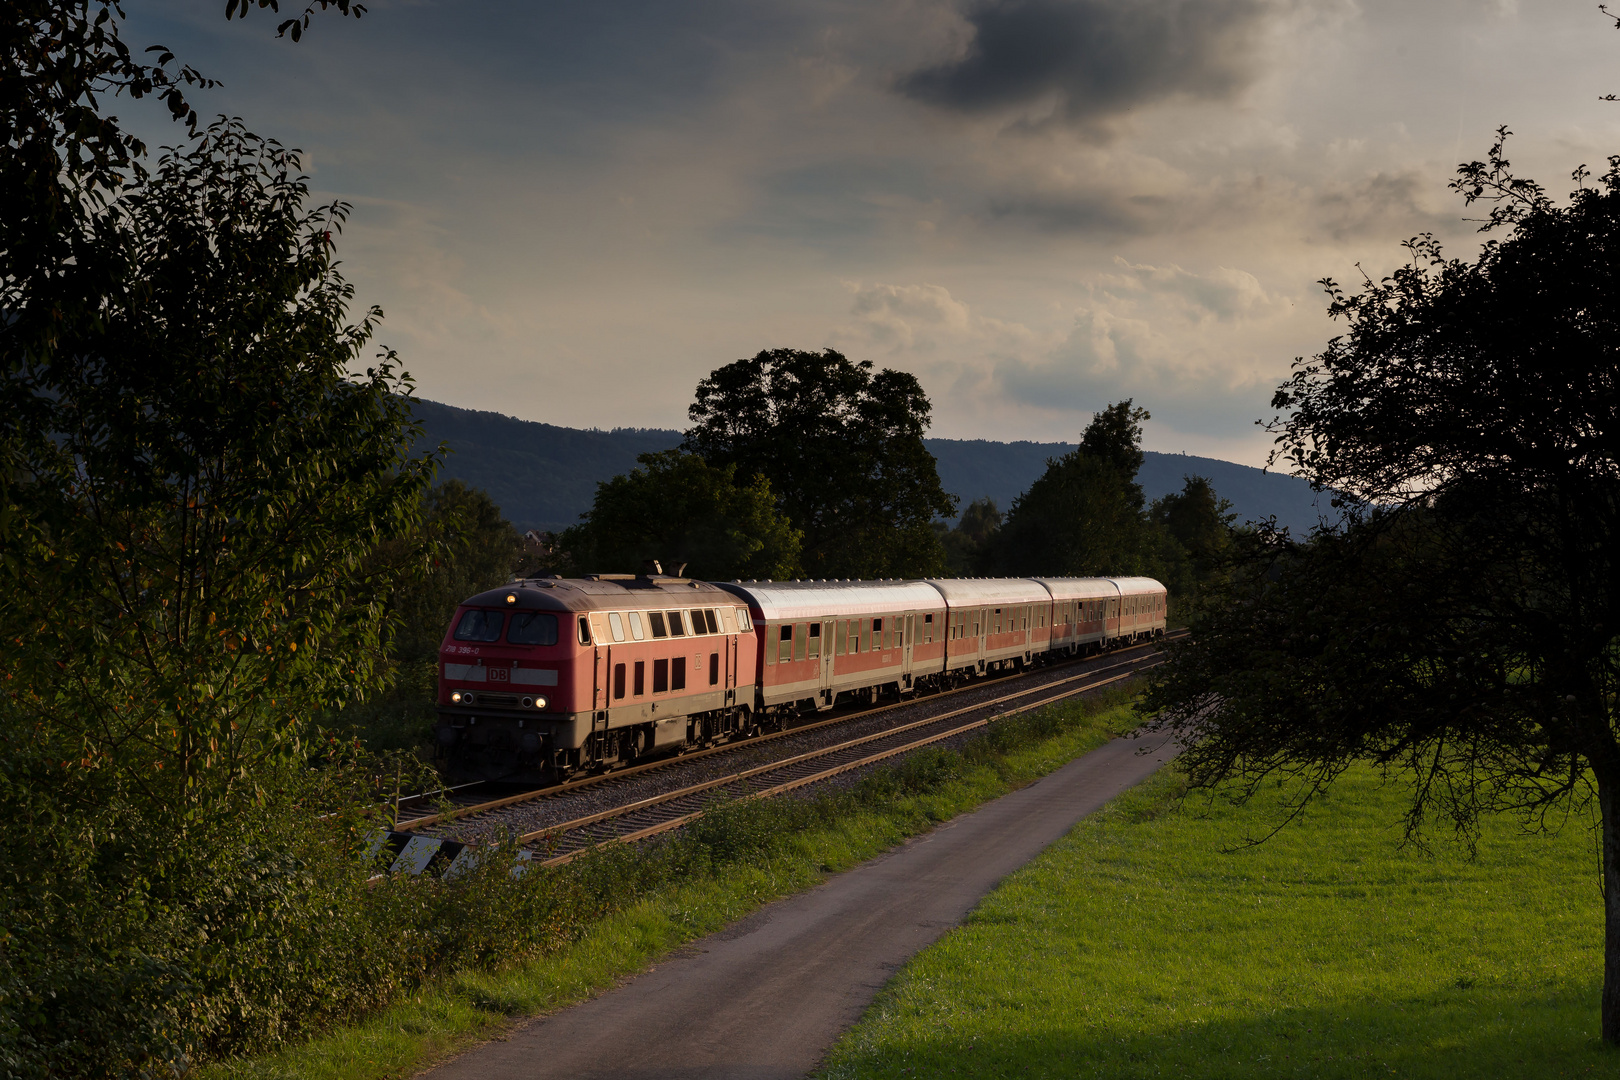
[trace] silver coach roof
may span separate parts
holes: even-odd
[[[1048,589],[1053,599],[1060,601],[1101,598],[1115,598],[1122,595],[1115,579],[1096,577],[1076,577],[1074,578],[1039,578],[1033,579]]]
[[[1045,587],[1033,579],[1011,578],[968,578],[964,579],[928,579],[926,583],[940,592],[951,607],[1049,602],[1051,598]]]
[[[1144,577],[1117,577],[1108,579],[1117,585],[1122,596],[1138,595],[1165,592],[1167,587],[1155,579]]]
[[[714,583],[721,588],[747,601],[761,619],[768,621],[792,621],[823,618],[832,613],[855,615],[921,610],[938,610],[944,607],[939,592],[920,581],[857,581],[823,581]]]

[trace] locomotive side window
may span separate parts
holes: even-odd
[[[669,691],[669,659],[655,659],[653,667],[653,693],[663,693]]]
[[[718,684],[720,676],[719,659],[719,653],[711,653],[709,659],[709,685],[714,686]]]
[[[666,637],[667,633],[663,613],[658,611],[652,611],[648,615],[653,638],[657,639]]]
[[[615,699],[624,699],[626,690],[626,666],[623,662],[614,666],[613,687],[613,695]]]
[[[819,658],[821,650],[821,624],[812,622],[808,627],[808,635],[807,658]]]
[[[683,655],[672,659],[671,686],[674,691],[684,690],[686,686],[686,657]]]
[[[627,614],[632,638],[638,641],[644,640],[646,635],[643,626],[642,613],[633,611]]]
[[[619,612],[609,612],[608,619],[613,642],[623,642],[625,639],[623,620]]]
[[[642,696],[645,692],[645,661],[636,661],[634,664],[634,681],[633,690],[634,696]]]
[[[554,614],[542,612],[514,612],[508,632],[508,643],[526,645],[549,646],[557,644],[558,630],[557,619]]]
[[[670,634],[673,637],[686,636],[686,630],[683,616],[681,611],[676,610],[668,612],[668,619]]]
[[[467,641],[494,642],[499,640],[505,613],[484,611],[479,609],[469,609],[464,613],[457,626],[454,636],[456,640]]]

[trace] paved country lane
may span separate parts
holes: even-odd
[[[890,976],[913,955],[956,926],[997,883],[1065,834],[1074,824],[1156,770],[1174,751],[1166,745],[1124,737],[1076,759],[1041,780],[952,820],[806,892],[778,901],[594,999],[521,1025],[503,1040],[484,1044],[425,1074],[432,1080],[685,1080],[790,1080],[811,1071],[834,1041],[855,1022]]]

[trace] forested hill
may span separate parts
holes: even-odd
[[[423,401],[415,411],[426,427],[426,443],[447,442],[453,451],[440,475],[486,490],[518,528],[560,529],[574,523],[591,504],[597,482],[631,470],[638,454],[671,448],[681,441],[680,431],[624,428],[607,431],[573,429]],[[1241,520],[1274,516],[1300,534],[1316,523],[1316,498],[1304,481],[1216,459],[1148,452],[1139,479],[1149,499],[1180,488],[1185,474],[1209,476],[1219,494],[1231,500]],[[963,506],[976,497],[989,496],[1003,512],[1044,470],[1047,459],[1073,450],[1074,444],[927,439],[927,446],[937,459],[944,488],[961,497]]]

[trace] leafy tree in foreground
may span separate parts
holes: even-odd
[[[953,514],[956,499],[942,490],[935,461],[922,442],[932,408],[914,375],[886,369],[873,374],[871,362],[855,363],[831,349],[819,353],[777,348],[719,368],[698,385],[683,448],[717,467],[734,466],[739,476],[765,476],[792,526],[804,531],[802,566],[811,577],[869,578],[930,576],[943,572],[945,555],[931,526],[934,518]]]
[[[1145,497],[1135,478],[1144,457],[1140,448],[1141,424],[1150,414],[1126,400],[1099,411],[1085,430],[1077,450],[1048,462],[1047,471],[1013,502],[996,542],[996,560],[1001,572],[1014,575],[1071,576],[1148,573],[1156,569],[1155,538],[1144,515]]]
[[[1312,360],[1301,360],[1274,398],[1281,454],[1320,488],[1342,493],[1352,512],[1342,533],[1319,531],[1308,546],[1263,533],[1253,537],[1227,603],[1210,606],[1192,639],[1158,675],[1144,706],[1186,741],[1183,764],[1200,785],[1234,782],[1239,797],[1266,783],[1291,781],[1300,806],[1356,762],[1374,762],[1411,784],[1409,836],[1436,815],[1469,836],[1480,813],[1512,810],[1531,825],[1547,825],[1594,799],[1602,823],[1601,856],[1606,944],[1601,1036],[1620,1043],[1620,748],[1615,715],[1620,678],[1620,163],[1615,157],[1598,187],[1582,186],[1560,207],[1533,182],[1512,176],[1499,139],[1486,161],[1463,166],[1454,187],[1468,200],[1492,202],[1487,228],[1508,227],[1472,261],[1446,259],[1428,235],[1409,242],[1410,261],[1392,276],[1350,293],[1327,281],[1332,311],[1349,329]]]
[[[736,465],[712,466],[695,454],[675,450],[639,455],[640,467],[600,484],[592,507],[578,524],[564,531],[559,541],[579,572],[636,572],[649,558],[661,561],[667,573],[684,562],[687,576],[709,580],[748,578],[781,580],[798,576],[801,535],[777,509],[770,483],[759,475],[747,486],[736,483]]]

